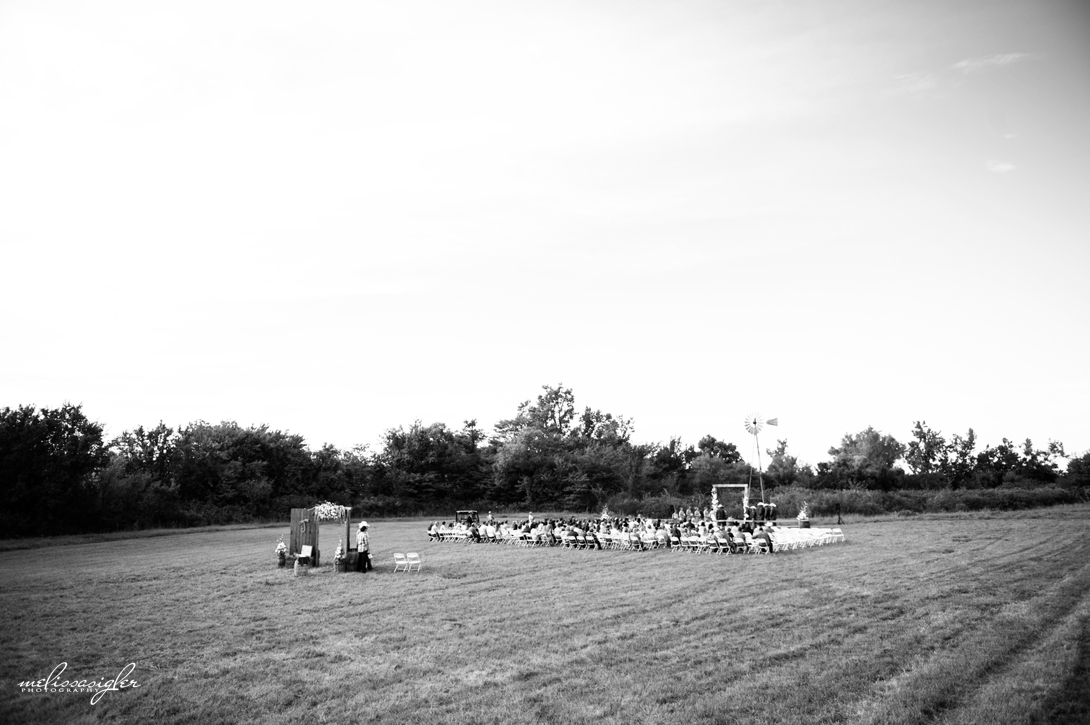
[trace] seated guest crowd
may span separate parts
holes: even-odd
[[[562,546],[599,549],[610,548],[638,549],[671,548],[718,553],[736,553],[755,550],[756,546],[772,552],[774,519],[768,520],[765,510],[761,519],[728,519],[720,506],[716,512],[680,510],[670,519],[652,519],[641,516],[597,518],[535,519],[531,513],[525,520],[497,523],[490,517],[484,522],[435,522],[427,529],[431,541],[451,540],[481,543],[514,543],[533,546]]]

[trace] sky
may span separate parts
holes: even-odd
[[[572,388],[577,405],[631,418],[639,442],[728,440],[752,462],[755,444],[742,425],[750,412],[780,421],[760,434],[762,449],[783,438],[803,463],[818,464],[843,437],[871,426],[906,443],[917,419],[948,435],[974,429],[981,443],[1060,440],[1070,455],[1090,450],[1090,334],[1090,42],[1090,5],[1052,0],[905,2],[610,2],[161,2],[2,0],[0,4],[0,271],[6,303],[0,322],[0,406],[77,404],[112,437],[139,426],[228,421],[300,433],[310,446],[379,446],[384,430],[418,421],[458,427],[471,418],[487,430],[548,385]]]

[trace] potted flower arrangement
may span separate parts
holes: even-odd
[[[343,540],[339,540],[338,546],[334,554],[334,560],[335,570],[339,573],[345,573],[347,570],[344,552],[343,549]]]
[[[276,547],[275,552],[278,558],[278,564],[280,568],[284,568],[286,565],[287,548],[281,536]]]
[[[808,503],[804,502],[796,518],[799,523],[799,528],[810,528],[809,506]]]

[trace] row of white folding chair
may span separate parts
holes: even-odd
[[[698,536],[682,536],[680,537],[671,537],[671,545],[673,549],[678,552],[685,552],[704,553],[709,552],[712,548],[710,542]]]
[[[805,530],[800,530],[788,529],[775,532],[771,534],[774,544],[775,551],[786,551],[812,547],[820,542],[821,538],[817,532],[810,533]]]
[[[655,543],[651,540],[641,541],[638,537],[634,540],[627,534],[620,534],[598,533],[599,534],[575,535],[563,537],[562,544],[567,548],[607,549],[620,550],[631,550],[643,548],[652,548]]]
[[[833,541],[832,531],[828,529],[818,529],[813,531],[812,529],[807,542],[809,546],[819,546],[834,542]]]
[[[774,551],[788,551],[800,548],[805,548],[810,545],[810,541],[809,537],[799,535],[782,531],[778,531],[770,534],[773,542],[773,547]]]
[[[724,537],[715,537],[711,538],[691,537],[681,537],[679,544],[682,551],[694,551],[699,553],[732,554],[732,546],[730,541]],[[768,550],[762,539],[755,539],[749,534],[743,532],[741,539],[736,538],[733,543],[733,551],[739,553],[763,553]]]
[[[777,552],[788,551],[800,548],[803,542],[798,539],[782,535],[778,533],[770,534],[773,544],[773,551]]]
[[[613,550],[632,550],[639,547],[638,541],[634,543],[629,533],[611,533],[602,533],[598,535],[604,547]]]
[[[691,536],[670,537],[671,546],[674,551],[683,552],[730,554],[729,542],[723,538]]]
[[[640,536],[632,534],[614,534],[601,533],[597,534],[588,534],[584,536],[577,535],[563,536],[560,543],[565,548],[583,548],[623,550],[648,550],[661,547],[661,543],[652,536]]]
[[[630,532],[604,535],[610,543],[610,548],[625,550],[637,550],[641,551],[652,550],[664,547],[664,542],[659,540],[653,533],[647,532],[640,533]]]
[[[844,534],[840,528],[834,529],[780,529],[771,534],[775,542],[776,550],[792,550],[828,544],[844,540]]]
[[[654,540],[642,537],[638,534],[629,533],[601,534],[609,543],[609,548],[617,550],[642,550],[648,548],[655,548]]]
[[[577,535],[576,534],[561,537],[560,543],[563,548],[584,549],[594,549],[598,548],[598,542],[593,535]]]
[[[746,548],[744,553],[757,554],[761,554],[772,553],[764,537],[755,537],[747,532],[743,532],[743,538]],[[775,550],[773,544],[773,550]]]

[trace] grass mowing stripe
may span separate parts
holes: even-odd
[[[1079,674],[1080,660],[1086,653],[1087,635],[1090,630],[1090,597],[1084,585],[1090,576],[1085,568],[1080,577],[1084,584],[1082,591],[1074,594],[1079,597],[1070,612],[1048,621],[1044,629],[1036,634],[1030,646],[1005,662],[998,663],[973,695],[963,699],[962,704],[944,717],[943,721],[955,725],[983,722],[1060,722],[1061,712],[1082,710],[1080,722],[1086,722],[1090,711],[1086,706],[1090,685],[1083,666],[1083,676]]]

